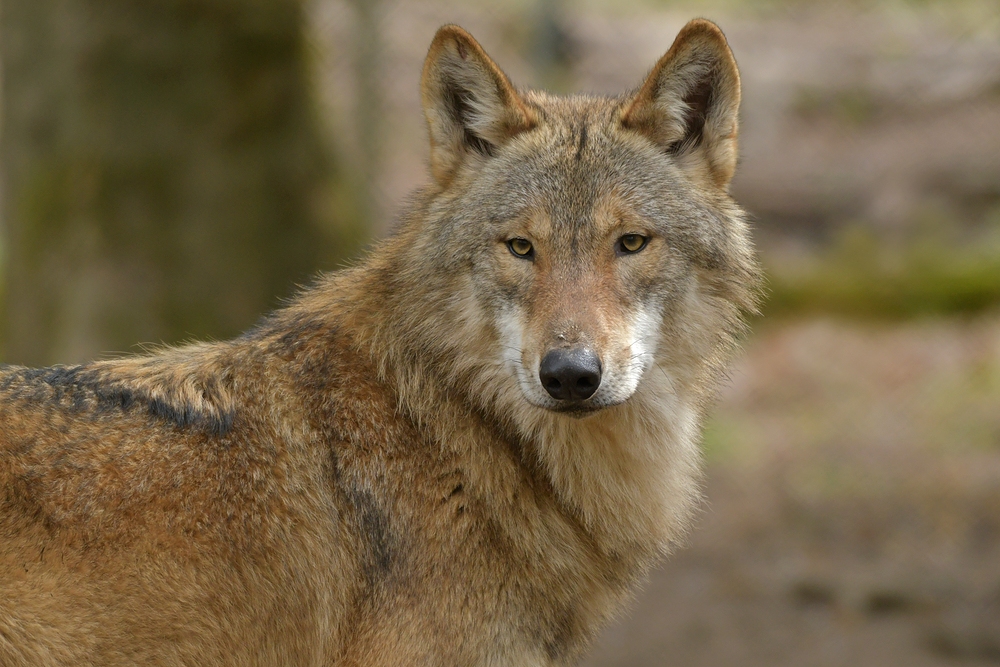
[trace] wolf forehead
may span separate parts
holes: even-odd
[[[668,156],[622,127],[620,119],[625,98],[586,96],[557,97],[540,91],[527,91],[522,93],[526,103],[538,113],[539,121],[534,127],[515,136],[480,165],[477,178],[468,184],[470,190],[482,189],[478,202],[500,205],[505,203],[516,212],[518,204],[538,205],[547,202],[559,202],[561,210],[593,207],[601,197],[612,191],[638,205],[645,198],[662,197],[678,205],[690,199],[692,188],[685,182]]]
[[[605,97],[582,95],[559,97],[539,91],[522,91],[523,100],[536,112],[540,122],[530,130],[520,133],[490,155],[468,181],[451,183],[452,194],[458,195],[446,209],[442,235],[477,233],[486,241],[531,217],[544,217],[553,239],[577,249],[579,239],[603,235],[611,227],[621,226],[622,231],[656,233],[698,265],[717,269],[723,261],[733,211],[687,180],[668,154],[621,126],[621,114],[629,96]],[[478,204],[474,208],[467,205],[471,198]]]

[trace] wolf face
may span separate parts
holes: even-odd
[[[492,317],[504,369],[530,405],[579,417],[627,401],[657,365],[670,383],[677,370],[676,350],[697,345],[700,337],[717,337],[734,309],[745,307],[751,298],[739,293],[738,283],[753,284],[754,262],[742,216],[726,192],[735,165],[739,75],[723,34],[711,23],[696,20],[686,27],[637,92],[614,98],[584,96],[557,98],[537,91],[519,92],[467,33],[453,25],[440,30],[423,69],[422,95],[431,137],[431,170],[442,190],[437,199],[438,245],[451,248],[447,270],[470,275],[481,309]],[[706,341],[697,354],[710,356],[716,341]],[[696,324],[714,309],[703,331]]]
[[[612,171],[577,173],[570,164],[547,169],[524,163],[514,172],[526,176],[526,207],[493,223],[487,251],[476,257],[474,272],[489,277],[488,281],[477,281],[481,298],[492,305],[504,359],[529,404],[579,415],[623,402],[633,394],[643,374],[654,365],[664,311],[684,277],[685,268],[671,250],[655,221],[638,213],[639,199],[623,192],[626,179]],[[558,202],[558,192],[576,193],[570,201]],[[539,179],[547,171],[553,176]]]

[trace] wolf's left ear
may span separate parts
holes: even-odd
[[[421,90],[423,109],[430,133],[432,174],[439,183],[446,184],[465,159],[491,157],[500,146],[519,133],[532,128],[537,122],[535,115],[519,96],[507,77],[468,32],[455,25],[446,25],[438,30],[429,49],[422,73]]]
[[[694,178],[707,181],[726,190],[734,172],[737,158],[738,111],[740,100],[740,81],[737,65],[724,35],[714,23],[700,18],[688,23],[679,33],[670,49],[656,64],[638,93],[625,105],[621,120],[623,127],[639,132],[676,158],[681,166]]]

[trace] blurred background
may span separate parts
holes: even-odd
[[[730,39],[743,76],[742,161],[732,191],[752,215],[769,282],[769,298],[706,430],[707,502],[687,545],[653,575],[630,612],[605,633],[586,666],[983,665],[1000,663],[1000,4],[978,0],[711,0],[482,0],[4,0],[0,6],[0,274],[0,361],[29,364],[74,363],[155,343],[234,336],[317,274],[356,258],[366,243],[389,232],[408,192],[425,181],[426,146],[417,88],[424,53],[437,26],[456,21],[471,31],[519,85],[614,94],[638,83],[689,17],[704,16],[719,22]]]

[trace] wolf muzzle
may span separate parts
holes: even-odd
[[[575,349],[555,349],[548,352],[540,362],[539,375],[541,383],[550,396],[559,401],[588,399],[596,392],[601,382],[602,368],[600,360],[594,352],[586,347]]]

